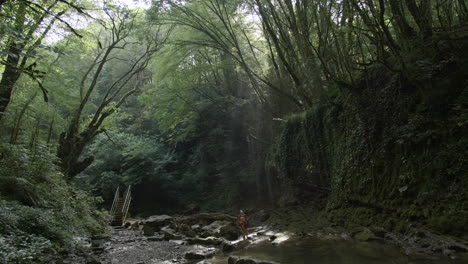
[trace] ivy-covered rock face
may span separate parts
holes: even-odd
[[[439,99],[447,104],[436,106],[420,97],[412,81],[398,82],[396,77],[388,77],[372,82],[380,85],[366,88],[360,97],[338,98],[336,103],[318,108],[299,115],[292,116],[285,125],[267,165],[278,174],[284,191],[280,200],[301,204],[311,203],[310,197],[316,197],[317,193],[325,193],[328,218],[333,221],[347,220],[342,224],[380,225],[393,230],[403,231],[410,226],[424,226],[441,232],[455,234],[466,234],[468,230],[462,223],[468,216],[466,205],[468,184],[466,174],[468,167],[466,151],[468,129],[466,122],[460,121],[466,116],[467,88],[459,83],[459,79],[467,77],[462,71],[465,63],[457,61],[459,67],[446,68],[444,78],[433,79],[433,89],[442,89],[449,84],[451,91]]]

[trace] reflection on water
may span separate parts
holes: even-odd
[[[276,261],[285,264],[386,264],[459,264],[468,263],[468,258],[467,254],[461,255],[459,260],[450,260],[444,256],[422,257],[407,257],[400,248],[387,244],[372,242],[373,243],[339,240],[331,241],[310,238],[306,239],[288,241],[280,245],[272,245],[268,242],[238,251],[232,255],[245,256],[265,260]],[[218,256],[211,261],[215,264],[227,263],[225,256]]]

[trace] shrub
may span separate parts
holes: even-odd
[[[56,249],[68,251],[75,248],[73,236],[83,236],[103,232],[105,224],[105,213],[96,210],[96,205],[100,200],[95,198],[67,183],[55,164],[55,157],[44,146],[31,150],[20,146],[0,144],[0,263],[39,263],[41,256],[54,253]]]

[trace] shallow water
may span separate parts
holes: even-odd
[[[459,254],[459,260],[451,260],[444,256],[417,257],[405,255],[402,249],[389,244],[373,242],[362,242],[338,240],[322,240],[314,238],[308,238],[306,239],[297,239],[285,242],[279,245],[272,245],[269,241],[234,252],[233,255],[240,256],[246,256],[263,260],[276,261],[283,264],[385,264],[464,264],[468,263],[468,254]],[[211,261],[215,264],[227,263],[227,256],[217,256]]]

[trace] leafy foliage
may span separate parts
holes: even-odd
[[[96,162],[87,170],[86,174],[80,175],[79,180],[86,184],[96,192],[104,196],[108,201],[112,199],[116,188],[120,185],[128,185],[153,184],[160,183],[160,181],[170,180],[171,175],[166,171],[166,167],[173,161],[173,154],[164,145],[159,138],[141,135],[140,136],[122,132],[110,132],[106,135],[102,135],[97,138],[95,142],[90,146],[88,151],[96,156]]]
[[[101,233],[104,229],[105,213],[96,210],[96,205],[100,199],[93,198],[86,193],[67,184],[54,162],[56,158],[44,147],[30,150],[21,146],[15,145],[1,144],[0,149],[1,156],[0,163],[0,233],[2,237],[0,244],[3,249],[0,257],[4,263],[37,263],[39,257],[45,254],[53,254],[58,249],[72,250],[74,246],[72,236]]]

